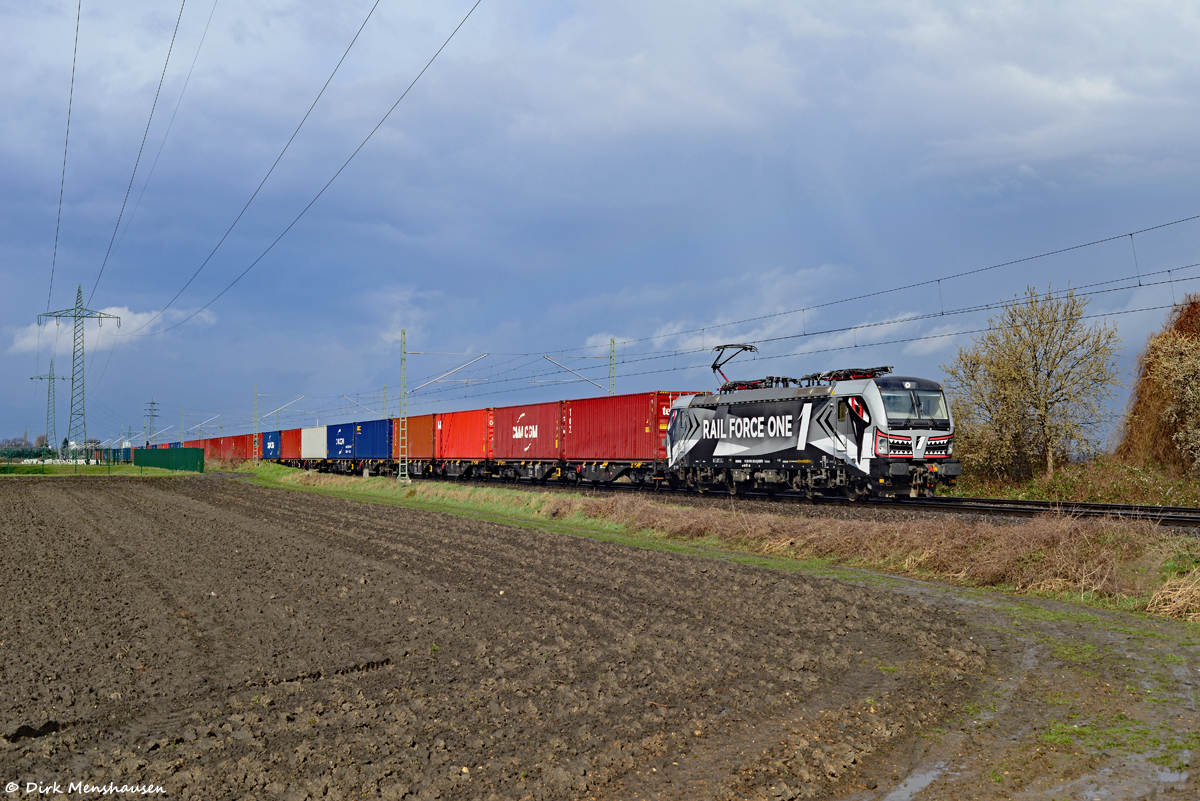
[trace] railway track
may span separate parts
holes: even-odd
[[[1200,508],[1124,504],[1086,503],[1053,501],[942,497],[935,498],[901,499],[894,501],[880,500],[876,503],[894,503],[907,507],[916,507],[964,513],[987,514],[1027,517],[1050,513],[1063,514],[1078,517],[1112,517],[1157,522],[1161,524],[1182,527],[1200,527]]]
[[[1078,517],[1108,517],[1155,522],[1164,525],[1187,528],[1200,528],[1200,508],[1144,505],[954,497],[875,499],[855,501],[837,497],[817,496],[810,502],[815,505],[900,510],[918,510],[934,512],[1013,517],[1033,517],[1044,514],[1060,514]],[[540,492],[644,492],[666,497],[685,497],[697,499],[728,500],[733,497],[775,504],[808,504],[807,498],[791,492],[771,493],[741,490],[735,497],[715,488],[703,492],[682,487],[673,490],[661,485],[657,490],[626,483],[571,485],[486,482],[493,486]],[[456,480],[422,478],[421,480]]]

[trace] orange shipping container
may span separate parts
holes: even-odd
[[[407,417],[407,459],[412,460],[432,460],[435,455],[435,439],[436,423],[434,414]],[[399,460],[400,454],[400,418],[393,418],[392,457]]]

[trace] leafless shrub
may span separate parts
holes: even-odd
[[[1076,297],[1072,291],[1040,295],[1030,286],[1024,300],[1006,305],[969,349],[960,348],[952,364],[944,365],[956,424],[956,449],[966,468],[992,477],[1025,478],[1042,468],[1052,478],[1056,465],[1072,453],[1093,453],[1098,448],[1095,439],[1105,422],[1103,408],[1120,382],[1115,357],[1120,341],[1114,325],[1087,325],[1084,318],[1088,300]]]

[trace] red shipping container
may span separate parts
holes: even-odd
[[[279,458],[285,460],[297,460],[301,458],[301,429],[296,429],[282,430],[280,433],[280,449]]]
[[[253,440],[256,435],[250,434],[224,438],[230,443],[230,455],[228,458],[235,460],[247,460],[252,458],[253,454]]]
[[[492,442],[492,409],[484,409],[440,414],[436,415],[435,448],[435,456],[439,459],[462,460],[481,460],[491,458]]]
[[[671,404],[677,397],[695,393],[681,392],[651,392],[626,395],[608,396],[564,402],[563,419],[564,457],[571,461],[649,461],[666,458],[666,450],[661,441],[665,437]]]
[[[561,432],[563,402],[553,402],[520,406],[497,408],[493,410],[493,459],[521,461],[528,460],[557,460],[562,457],[563,447]]]
[[[184,442],[184,447],[191,448],[200,448],[204,447],[204,440],[192,440]],[[207,456],[207,450],[206,453]]]
[[[435,441],[436,415],[432,414],[412,416],[407,418],[407,459],[412,460],[432,460],[435,455]],[[399,418],[393,418],[392,422],[393,426],[392,454],[394,459],[399,459],[400,437]]]

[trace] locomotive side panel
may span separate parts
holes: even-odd
[[[865,426],[855,422],[851,405],[845,399],[825,398],[821,399],[790,399],[694,407],[677,411],[676,429],[688,447],[677,450],[685,464],[726,469],[755,470],[769,469],[786,470],[822,466],[831,462],[851,465],[865,473],[860,456],[863,442],[867,440]]]

